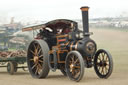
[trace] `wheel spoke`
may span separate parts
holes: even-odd
[[[75,65],[77,63],[79,59],[77,58],[74,63]]]
[[[35,56],[37,56],[38,49],[37,48],[39,45],[36,47],[34,43],[35,52]]]
[[[98,59],[101,61],[102,61],[99,55]]]
[[[97,69],[100,70],[100,66],[98,66]]]
[[[43,61],[44,60],[40,60],[38,61],[42,63]]]
[[[74,77],[76,78],[80,75],[80,71],[78,71]]]
[[[109,62],[109,60],[106,60],[106,62]]]
[[[109,63],[106,62],[106,66],[109,66]]]
[[[102,62],[103,56],[102,58],[102,54],[99,54],[99,56]]]
[[[42,70],[40,68],[38,71],[38,74],[40,74]]]
[[[37,54],[39,55],[39,53],[40,53],[42,49],[40,48]]]
[[[42,69],[42,65],[38,63],[38,68],[41,69]]]
[[[98,71],[99,69],[99,73],[101,69],[100,65]]]
[[[31,50],[30,51],[35,57],[36,54]]]
[[[36,49],[35,43],[33,43],[34,49]]]
[[[69,61],[69,65],[73,64],[72,63],[72,61]]]
[[[39,58],[42,58],[43,56],[44,55],[40,55]]]
[[[33,70],[37,65],[38,64],[34,64],[32,67]]]
[[[106,56],[106,62],[109,62],[108,56]]]
[[[39,47],[40,47],[38,43],[37,50],[38,52]]]
[[[69,71],[72,73],[72,70],[71,67]]]
[[[105,65],[105,70],[107,75],[108,69]]]
[[[74,66],[74,68],[80,68],[80,66]]]
[[[36,74],[37,74],[39,69],[37,65],[37,67],[35,73]]]
[[[103,76],[105,72],[104,71],[104,66],[103,69]]]
[[[74,69],[72,69],[72,76],[76,75],[75,74]]]
[[[104,62],[104,58],[105,54],[104,53],[100,53],[102,54],[102,59]]]
[[[35,44],[33,45],[35,50],[34,51],[36,54],[36,48]]]
[[[104,68],[102,67],[101,74],[102,72],[104,76]]]
[[[72,59],[72,64],[74,61],[74,54],[71,59]]]

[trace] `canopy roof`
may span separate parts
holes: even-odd
[[[31,26],[25,27],[21,30],[24,31],[29,31],[39,29],[47,28],[47,27],[52,29],[53,31],[57,29],[67,29],[65,28],[73,29],[77,29],[77,22],[71,20],[65,19],[56,19],[58,20],[53,20],[48,22],[44,24],[42,24]]]

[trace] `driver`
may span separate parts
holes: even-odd
[[[62,34],[62,28],[57,28],[57,34]]]

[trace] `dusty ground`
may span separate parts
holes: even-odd
[[[9,75],[6,71],[6,67],[5,69],[1,68],[0,69],[0,85],[128,85],[128,32],[117,31],[113,30],[101,29],[91,29],[90,31],[94,32],[94,35],[91,36],[93,40],[94,39],[97,42],[98,48],[104,48],[110,51],[113,57],[114,63],[114,69],[112,74],[110,78],[108,79],[102,79],[98,78],[98,77],[95,73],[93,68],[89,69],[86,69],[85,67],[85,74],[83,78],[80,82],[74,82],[70,80],[66,77],[62,75],[60,71],[54,72],[50,72],[47,78],[45,79],[36,79],[32,78],[30,74],[19,69],[19,71],[14,75]]]

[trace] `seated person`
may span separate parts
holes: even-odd
[[[68,28],[64,28],[66,29],[63,29],[62,33],[67,34],[72,31]]]

